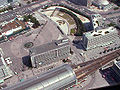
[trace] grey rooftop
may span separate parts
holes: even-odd
[[[34,47],[29,50],[30,52],[31,57],[33,55],[34,55],[42,53],[55,49],[60,48],[60,47],[69,45],[69,42],[67,38],[66,39],[62,39],[53,41],[49,43],[45,44],[35,47]]]
[[[18,84],[2,89],[5,90],[37,90],[35,89],[39,90],[37,89],[42,90],[58,90],[58,89],[63,87],[72,82],[71,81],[73,81],[73,82],[76,81],[76,76],[74,72],[70,66],[66,64],[63,65],[58,67],[50,70],[50,71],[47,72],[34,77],[30,79],[26,80],[22,82],[16,83]]]

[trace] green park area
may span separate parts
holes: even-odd
[[[60,17],[61,17],[66,20],[67,20],[67,22],[71,25],[75,24],[75,22],[72,17],[65,13],[61,12],[60,11],[57,15]]]
[[[38,20],[34,17],[31,15],[25,15],[24,17],[23,15],[24,21],[24,22],[28,22],[28,21],[33,23],[33,26],[31,27],[36,28],[39,26],[40,26],[40,24]]]
[[[0,9],[0,13],[3,12],[11,10],[13,10],[13,7],[11,6],[6,7],[8,8],[4,8]]]

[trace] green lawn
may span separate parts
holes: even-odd
[[[70,34],[75,34],[75,32],[76,34],[75,29],[71,29]]]
[[[67,22],[71,25],[75,24],[75,22],[72,17],[65,13],[59,12],[57,15],[67,20]]]

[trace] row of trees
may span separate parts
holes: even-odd
[[[70,15],[75,21],[77,26],[77,30],[75,34],[75,35],[80,36],[84,33],[82,32],[86,32],[86,30],[81,20],[73,13],[69,11],[64,9],[60,9],[60,11]]]
[[[90,19],[90,17],[84,13],[79,11],[79,10],[76,9],[71,7],[64,4],[54,4],[50,5],[49,6],[47,5],[42,8],[45,9],[46,9],[51,6],[59,6],[64,7],[74,12],[87,18]]]
[[[28,4],[32,3],[29,1],[27,1],[27,5]],[[32,0],[32,2],[38,1],[39,0]]]
[[[34,23],[32,27],[34,28],[38,28],[36,27],[40,26],[40,24],[38,20],[34,17],[31,15],[26,16],[28,15],[26,15],[23,17],[25,22],[31,21],[30,22]]]
[[[0,10],[0,13],[5,11],[12,10],[13,10],[13,7],[11,6],[6,7],[8,8],[4,8]]]

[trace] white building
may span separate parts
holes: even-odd
[[[3,7],[9,5],[9,3],[16,2],[16,1],[19,2],[21,0],[0,0],[0,7]]]
[[[17,32],[26,28],[25,23],[19,20],[11,20],[10,22],[6,22],[1,24],[0,27],[0,37],[4,36],[8,36],[14,33],[15,32]]]
[[[83,45],[86,50],[94,49],[95,48],[99,47],[106,46],[115,42],[116,39],[119,39],[118,30],[117,32],[116,28],[112,27],[107,27],[109,28],[102,29],[100,30],[87,32],[83,34],[83,40],[82,38],[83,42]]]
[[[99,9],[106,10],[110,9],[112,6],[108,1],[109,0],[95,0],[91,3],[94,5],[98,7]]]
[[[94,29],[95,31],[100,29],[103,28],[104,28],[104,18],[99,14],[92,14],[91,17],[91,22],[93,27],[93,31]]]

